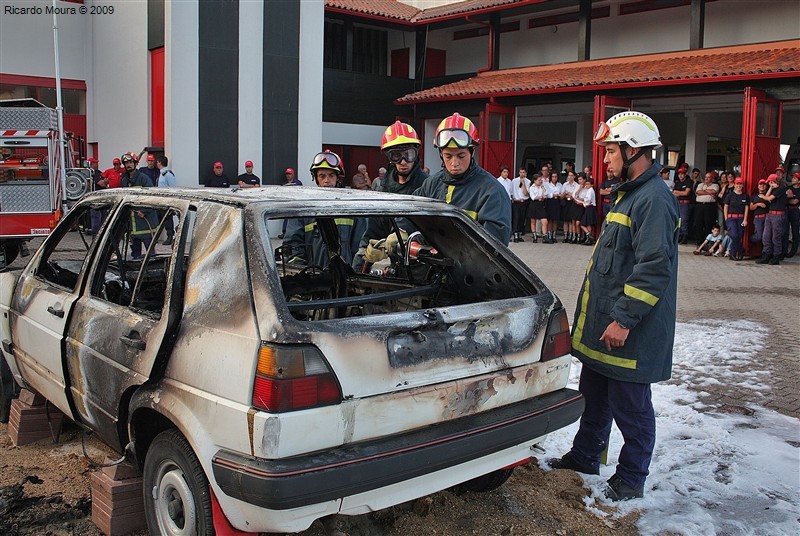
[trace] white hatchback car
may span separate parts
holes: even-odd
[[[577,420],[585,404],[579,393],[567,388],[571,351],[567,315],[557,297],[518,259],[457,208],[427,199],[339,189],[267,187],[253,190],[167,189],[115,189],[87,196],[61,221],[23,271],[0,274],[2,348],[15,381],[47,398],[67,416],[137,462],[143,472],[147,520],[152,534],[186,533],[209,534],[224,520],[237,529],[253,532],[303,531],[316,519],[333,514],[363,514],[461,484],[478,491],[502,485],[515,466],[528,460],[545,435]],[[389,229],[395,243],[370,270],[354,271],[343,255],[340,227],[370,221]],[[306,243],[281,244],[269,233],[284,219],[303,230]],[[92,236],[80,231],[91,211],[100,211],[106,221]],[[298,264],[297,252],[323,251],[323,262]],[[175,241],[162,240],[174,224]]]

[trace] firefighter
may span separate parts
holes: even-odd
[[[434,145],[438,150],[444,168],[427,179],[414,195],[437,199],[459,207],[480,224],[490,234],[503,244],[508,245],[511,234],[511,200],[507,192],[494,176],[479,166],[474,157],[474,151],[479,142],[477,129],[470,119],[455,113],[441,121],[435,132]]]
[[[329,265],[331,256],[315,217],[289,219],[283,247],[287,252],[289,264],[298,264],[326,269]],[[310,168],[311,176],[318,186],[324,188],[340,187],[340,181],[345,173],[341,159],[337,154],[326,150],[315,155]],[[347,265],[351,264],[365,227],[364,218],[335,218],[335,224],[338,230],[339,242],[339,256]]]
[[[131,258],[138,259],[142,257],[142,243],[148,249],[152,240],[153,231],[158,227],[158,221],[156,211],[136,209],[131,213]],[[137,168],[137,154],[130,152],[122,155],[120,159],[125,169],[121,177],[122,187],[153,187],[154,185],[150,178]]]
[[[377,191],[411,195],[416,190],[421,187],[429,175],[420,168],[419,151],[421,143],[415,130],[411,125],[398,121],[386,128],[382,137],[381,150],[389,161],[388,169],[376,188]],[[371,240],[377,240],[385,238],[393,232],[390,221],[385,218],[370,218],[367,224],[366,231],[361,239],[359,251],[353,260],[353,267],[358,271],[368,271],[371,262],[364,262],[364,256]]]
[[[559,459],[548,460],[550,467],[571,469],[589,474],[599,474],[601,455],[607,447],[613,420],[621,431],[624,441],[615,474],[609,479],[605,495],[615,501],[642,497],[655,443],[656,427],[650,383],[670,379],[676,315],[679,217],[678,201],[658,177],[659,165],[649,163],[651,151],[661,145],[658,128],[649,116],[633,111],[615,114],[601,126],[593,140],[606,148],[605,162],[615,175],[629,180],[614,188],[619,194],[606,218],[591,259],[578,298],[572,332],[572,352],[583,364],[578,388],[587,401],[571,450]]]

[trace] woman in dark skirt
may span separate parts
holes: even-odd
[[[576,225],[574,215],[577,206],[574,201],[574,197],[578,191],[580,187],[576,179],[576,175],[574,171],[567,172],[567,178],[566,182],[562,184],[561,215],[564,225],[565,235],[563,243],[575,243],[577,240],[577,235],[579,231],[579,220]]]
[[[546,214],[548,221],[549,232],[548,237],[551,243],[557,243],[556,234],[559,220],[561,219],[561,185],[559,182],[559,173],[552,172],[548,182],[545,186],[547,191],[547,197],[545,203]]]
[[[592,228],[597,224],[596,201],[592,179],[586,179],[581,190],[578,192],[578,197],[584,208],[584,211],[580,221],[582,230],[586,233],[585,245],[593,245],[595,240],[592,234]]]
[[[575,232],[572,243],[577,244],[583,243],[585,240],[585,236],[582,231],[580,225],[580,221],[584,212],[584,208],[579,197],[583,189],[585,178],[582,174],[579,174],[577,180],[578,186],[577,190],[572,194],[573,201],[570,212],[570,218],[572,219]]]
[[[534,182],[530,189],[530,194],[531,202],[528,208],[528,216],[530,221],[533,237],[532,241],[535,243],[538,242],[536,229],[537,221],[541,221],[542,231],[543,243],[550,243],[547,235],[548,231],[548,222],[545,207],[545,201],[547,193],[546,187],[543,184],[543,180],[541,174],[534,174]]]

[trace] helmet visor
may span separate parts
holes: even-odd
[[[331,167],[335,168],[340,165],[340,160],[336,154],[328,152],[321,152],[314,156],[313,162],[313,166],[317,166],[325,162]]]
[[[391,164],[397,164],[404,160],[408,163],[412,163],[417,160],[419,152],[417,148],[413,147],[409,147],[402,149],[391,149],[384,152]]]
[[[598,129],[593,139],[594,142],[600,142],[606,140],[610,135],[610,130],[606,122],[601,122],[598,127]]]
[[[435,146],[441,148],[454,146],[460,148],[466,148],[470,146],[472,142],[472,138],[467,131],[460,129],[443,129],[437,135],[435,141]]]

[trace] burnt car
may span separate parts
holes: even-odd
[[[457,208],[428,199],[340,189],[267,187],[253,190],[163,189],[114,189],[88,195],[60,222],[23,271],[0,274],[2,349],[16,383],[45,397],[67,416],[137,463],[143,473],[146,514],[151,533],[211,534],[223,515],[234,528],[252,532],[304,531],[315,519],[334,514],[361,515],[457,485],[476,491],[499,487],[517,466],[531,458],[547,434],[577,420],[585,404],[579,392],[567,388],[571,356],[567,316],[558,298],[512,253]],[[395,237],[383,260],[357,272],[343,257],[339,225],[377,221]],[[308,242],[290,245],[274,239],[284,218],[300,225]],[[79,223],[93,210],[104,214],[103,227],[93,235],[83,235]],[[323,262],[298,262],[297,249],[323,246]],[[175,241],[163,240],[170,219],[175,229]]]

